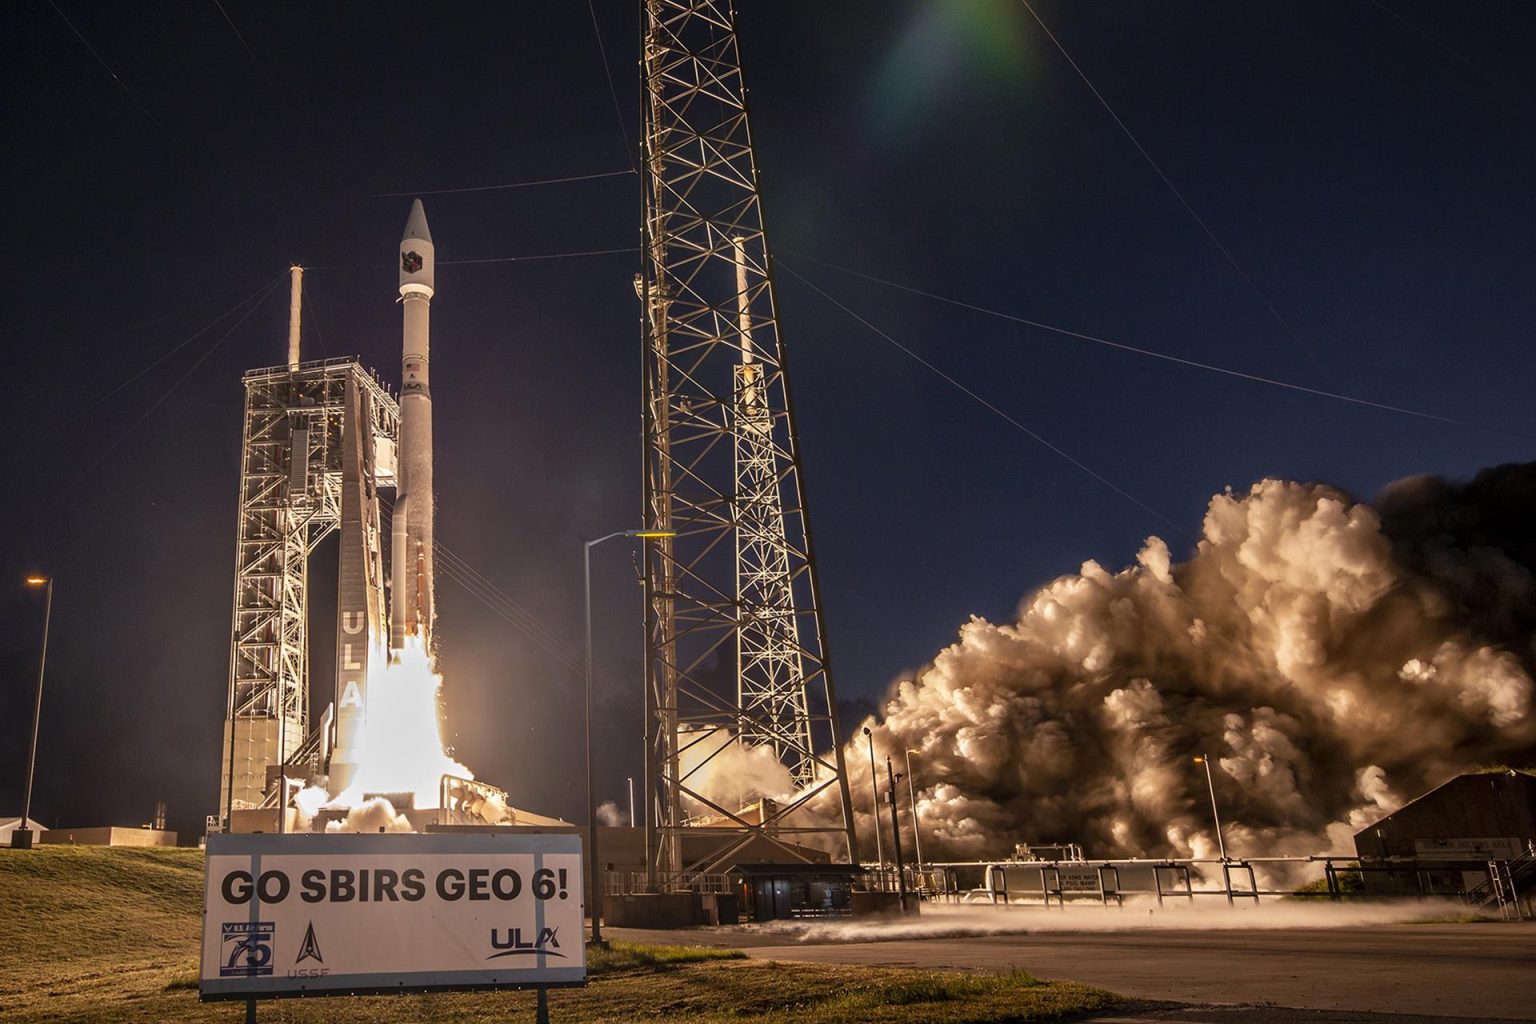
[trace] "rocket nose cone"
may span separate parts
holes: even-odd
[[[402,240],[413,239],[419,239],[430,243],[432,241],[422,201],[418,198],[413,200],[411,210],[403,233]]]

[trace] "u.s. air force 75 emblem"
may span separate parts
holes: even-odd
[[[222,945],[221,977],[250,977],[269,976],[273,974],[273,957],[272,948],[275,925],[270,922],[226,922],[221,925]]]

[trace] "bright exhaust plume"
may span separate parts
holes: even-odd
[[[359,750],[359,767],[351,786],[331,803],[361,811],[367,794],[412,793],[418,808],[438,807],[441,775],[449,774],[472,779],[470,770],[443,752],[438,701],[443,678],[437,673],[419,635],[411,635],[393,659],[380,656],[372,659],[368,679],[367,717]]]

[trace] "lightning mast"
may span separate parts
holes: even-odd
[[[857,850],[809,528],[735,25],[730,0],[646,0],[643,25],[642,80],[644,166],[643,271],[636,282],[644,310],[644,510],[646,529],[672,535],[648,540],[644,553],[647,659],[647,753],[652,787],[646,837],[653,884],[675,888],[697,873],[718,870],[759,837],[778,844],[788,858],[798,856],[794,844],[818,845],[856,861]],[[768,750],[789,776],[791,791],[784,800],[745,808],[719,785],[721,759],[733,747]],[[714,836],[704,856],[685,855],[684,834]]]

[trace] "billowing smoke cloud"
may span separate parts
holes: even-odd
[[[733,811],[741,809],[760,799],[785,800],[794,790],[794,784],[788,769],[776,759],[770,746],[745,743],[725,731],[685,729],[679,731],[679,769],[688,789],[701,795],[719,807]],[[691,817],[716,815],[720,812],[707,803],[685,793],[683,797],[684,812]]]
[[[326,827],[328,832],[414,832],[414,827],[403,814],[399,814],[388,799],[381,797],[373,797],[356,806],[349,808],[345,819],[329,822]]]
[[[913,750],[925,856],[990,857],[1008,854],[1017,842],[1080,842],[1091,856],[1215,855],[1217,848],[1203,771],[1191,758],[1210,753],[1228,848],[1235,856],[1352,852],[1351,833],[1461,770],[1496,761],[1529,762],[1536,747],[1532,681],[1536,665],[1536,464],[1490,469],[1465,486],[1419,477],[1388,488],[1379,512],[1330,486],[1263,480],[1244,495],[1227,492],[1211,500],[1196,553],[1177,565],[1162,539],[1149,538],[1134,565],[1113,573],[1091,561],[1025,599],[1016,622],[997,625],[975,617],[916,680],[897,685],[872,727],[881,751]],[[870,792],[854,776],[861,835],[871,841]],[[850,766],[866,756],[861,739],[847,750]]]

